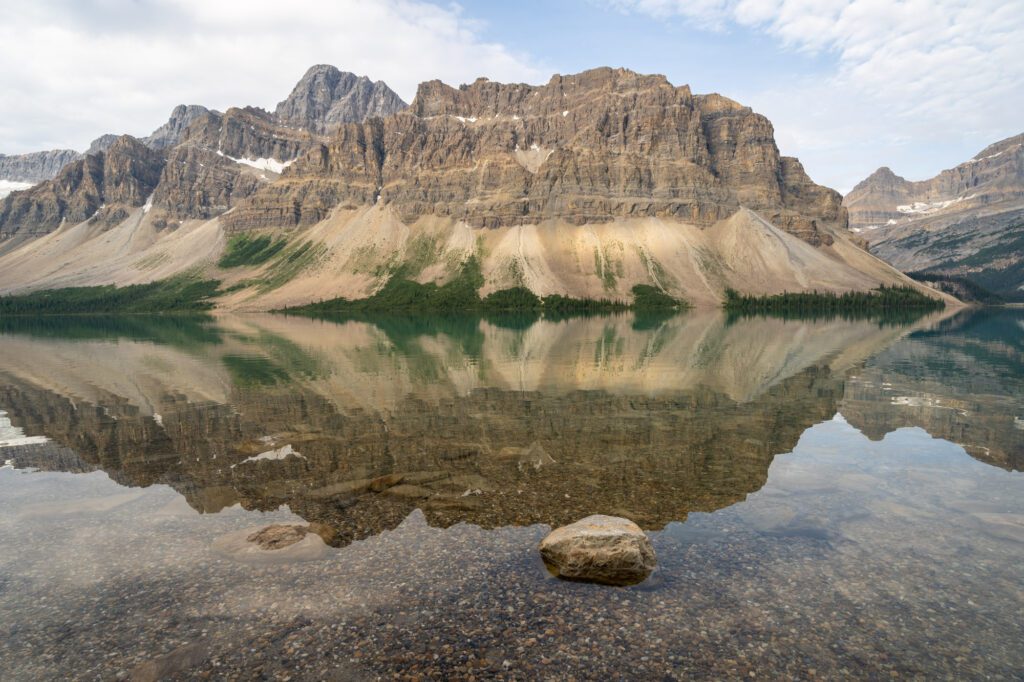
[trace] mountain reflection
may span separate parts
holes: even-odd
[[[805,429],[838,413],[874,439],[899,426],[919,426],[961,444],[979,460],[1020,470],[1024,431],[1014,419],[1021,413],[1021,378],[998,364],[1020,362],[1021,351],[983,320],[920,321],[913,326],[880,325],[867,320],[789,321],[695,313],[645,322],[626,316],[518,323],[467,318],[388,318],[339,324],[276,316],[241,316],[165,327],[173,342],[159,344],[160,326],[131,323],[120,336],[115,324],[72,323],[64,336],[55,322],[38,329],[8,328],[0,338],[0,408],[19,432],[52,441],[0,449],[16,466],[79,472],[100,469],[125,486],[171,485],[202,513],[237,504],[262,511],[285,505],[311,522],[323,524],[328,541],[338,546],[394,527],[416,507],[437,527],[464,522],[490,527],[539,523],[560,525],[594,512],[628,516],[648,530],[735,503],[764,485],[773,456],[791,451]],[[970,381],[953,380],[963,370]]]

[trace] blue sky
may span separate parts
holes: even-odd
[[[312,63],[325,63],[385,81],[409,100],[418,82],[436,77],[456,85],[482,75],[501,81],[546,82],[552,73],[571,73],[606,64],[666,75],[674,84],[689,84],[697,93],[720,92],[771,118],[782,153],[799,157],[814,180],[844,191],[882,164],[911,179],[923,179],[969,158],[991,142],[1024,131],[1024,0],[573,0],[439,3],[428,0],[129,0],[36,0],[0,5],[0,134],[0,152],[15,153],[55,147],[85,148],[91,139],[108,132],[144,135],[163,122],[176,103],[197,103],[220,109],[247,104],[272,108]]]

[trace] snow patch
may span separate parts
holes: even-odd
[[[40,444],[49,442],[48,438],[44,436],[25,436],[24,431],[20,428],[13,426],[5,411],[0,410],[0,448]]]
[[[147,198],[142,208],[143,214],[147,214],[152,208],[153,204],[153,192]]]
[[[291,165],[297,159],[293,159],[284,162],[271,158],[259,158],[255,159],[245,158],[236,158],[225,155],[222,151],[218,150],[216,153],[220,156],[227,158],[237,163],[249,166],[260,170],[273,172],[278,174],[282,173],[284,169]]]
[[[977,195],[970,195],[965,197],[959,197],[950,200],[934,202],[917,202],[907,205],[899,205],[896,207],[898,212],[905,214],[926,214],[938,211],[968,199],[972,198]],[[891,220],[890,224],[896,222]]]
[[[474,123],[478,120],[477,117],[469,117],[455,116],[453,117],[463,123],[469,122],[470,123]]]
[[[291,445],[288,444],[280,448],[262,453],[248,458],[230,467],[234,468],[239,465],[262,460],[280,461],[292,457],[296,457],[302,459],[307,459],[302,455],[293,449]]]
[[[984,157],[976,158],[970,160],[965,163],[977,163],[984,160],[993,159],[998,157],[1002,155],[1007,152],[1011,152],[1021,147],[1020,143],[1009,148]]]
[[[568,116],[569,112],[570,111],[566,110],[561,113],[562,117],[564,118]]]

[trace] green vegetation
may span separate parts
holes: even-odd
[[[638,285],[633,288],[634,304],[607,299],[579,299],[558,295],[539,297],[528,289],[521,286],[496,291],[481,299],[477,292],[484,282],[478,259],[472,256],[463,264],[454,278],[442,285],[432,283],[422,284],[403,277],[404,271],[400,267],[383,287],[370,297],[354,300],[339,298],[276,311],[285,313],[317,317],[351,317],[374,313],[428,313],[435,314],[472,313],[499,314],[543,314],[547,317],[559,317],[617,312],[633,309],[647,311],[654,310],[673,311],[687,306],[658,289],[648,285]]]
[[[193,312],[209,310],[213,305],[211,299],[218,294],[219,280],[203,280],[186,274],[175,277],[150,283],[117,287],[112,285],[45,290],[24,294],[0,297],[0,315],[135,314],[174,312]]]
[[[221,268],[261,265],[283,250],[288,240],[282,237],[276,238],[266,235],[237,234],[230,237],[226,248],[218,263]]]
[[[223,357],[222,361],[236,385],[247,387],[269,386],[281,383],[286,383],[290,380],[288,372],[267,358],[256,355],[243,355],[231,354]]]
[[[944,302],[926,295],[910,287],[892,286],[881,286],[868,292],[848,292],[841,294],[815,292],[805,293],[787,293],[764,296],[744,296],[729,288],[726,292],[725,310],[742,315],[755,314],[764,314],[784,316],[815,317],[824,316],[871,317],[885,314],[905,312],[916,314],[945,308]]]
[[[1005,299],[971,280],[965,277],[933,272],[914,272],[907,274],[915,280],[928,283],[936,288],[959,298],[963,301],[991,305],[997,305],[1005,303]]]
[[[315,245],[308,241],[301,244],[291,246],[280,253],[269,267],[265,276],[253,282],[261,292],[267,292],[278,288],[290,281],[305,269],[317,261],[326,251],[326,247],[321,244]]]
[[[681,307],[685,307],[680,301],[670,296],[660,289],[650,285],[637,284],[631,289],[634,297],[633,308],[637,310],[676,310]]]
[[[82,340],[108,340],[127,339],[177,347],[189,350],[222,343],[221,334],[212,323],[212,317],[205,314],[177,314],[171,315],[20,315],[0,316],[0,335],[16,334],[39,338]]]
[[[497,312],[540,312],[543,307],[542,299],[525,287],[518,286],[512,288],[500,290],[490,294],[481,301],[481,306],[488,311]]]

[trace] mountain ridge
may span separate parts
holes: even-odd
[[[604,67],[570,75],[555,75],[544,85],[505,84],[483,79],[456,88],[434,80],[422,83],[412,104],[386,116],[341,123],[328,135],[293,124],[311,114],[323,119],[365,80],[331,83],[336,71],[313,66],[283,103],[282,115],[247,106],[219,112],[197,108],[187,126],[169,126],[169,135],[181,134],[179,144],[156,150],[133,138],[119,138],[119,153],[78,161],[78,170],[3,200],[0,213],[0,291],[25,291],[42,287],[144,282],[188,271],[223,280],[231,292],[220,304],[235,309],[268,309],[333,297],[359,298],[372,294],[397,272],[421,282],[447,282],[470,257],[479,260],[485,282],[481,293],[522,285],[539,294],[624,299],[635,284],[647,284],[699,305],[718,305],[728,288],[751,294],[817,290],[839,292],[899,284],[932,292],[864,252],[850,233],[839,193],[811,182],[797,159],[780,155],[769,119],[719,94],[699,95],[660,76]],[[234,235],[251,231],[288,242],[279,259],[226,271],[216,265]],[[85,184],[69,181],[79,176],[102,177]]]
[[[909,182],[884,166],[856,185],[842,202],[849,212],[851,228],[868,241],[872,252],[902,270],[964,277],[983,287],[1012,298],[1024,297],[1024,165],[1024,133],[993,143],[968,160],[927,180]]]

